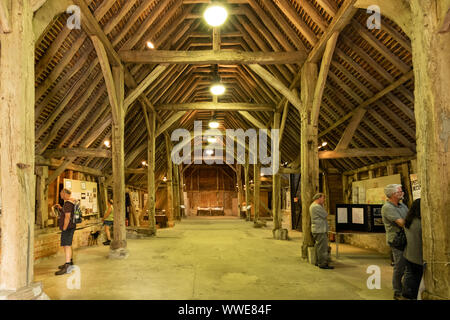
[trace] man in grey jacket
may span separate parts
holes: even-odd
[[[398,184],[391,184],[386,186],[384,190],[387,200],[381,210],[382,217],[386,232],[386,242],[391,248],[393,255],[394,261],[393,280],[392,280],[394,292],[394,299],[398,300],[401,298],[402,290],[402,279],[404,274],[406,262],[402,251],[395,248],[391,245],[396,235],[405,225],[405,218],[408,212],[408,207],[399,201],[403,200],[404,194],[402,190],[402,186]]]
[[[325,210],[323,206],[325,199],[325,195],[322,193],[317,193],[313,198],[313,202],[309,208],[310,212],[311,220],[311,230],[315,244],[315,248],[317,260],[317,265],[322,269],[334,269],[334,267],[328,265],[328,225],[327,218],[328,214]]]

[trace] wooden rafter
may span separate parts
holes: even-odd
[[[287,52],[247,52],[235,50],[219,51],[208,50],[194,51],[173,51],[163,50],[141,51],[137,50],[135,51],[125,50],[119,52],[120,58],[126,63],[157,64],[163,64],[167,63],[174,64],[252,64],[256,63],[261,64],[281,64],[300,63],[306,59],[305,53],[301,51]]]
[[[161,110],[180,111],[197,110],[236,111],[274,111],[274,105],[262,105],[246,103],[223,103],[201,102],[196,103],[174,104],[163,105],[159,105],[155,106],[156,110],[160,111]]]

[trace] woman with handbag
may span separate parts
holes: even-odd
[[[418,199],[413,202],[412,206],[405,219],[405,232],[407,241],[404,254],[406,265],[402,295],[404,298],[411,299],[417,299],[420,284],[423,273],[423,263],[422,240],[421,214],[420,211],[420,199]]]

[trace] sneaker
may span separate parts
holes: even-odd
[[[319,266],[319,268],[324,269],[334,269],[334,267],[333,266],[325,265],[323,266]]]
[[[68,269],[70,265],[69,263],[66,263],[59,271],[55,272],[55,275],[63,275],[67,273],[68,273]]]
[[[106,245],[110,245],[111,241],[112,240],[108,240],[104,242],[103,241],[103,245],[108,246]]]
[[[396,300],[404,300],[402,298],[402,294],[398,293],[394,293],[393,299]]]
[[[65,264],[58,266],[58,269],[63,269],[65,266]],[[72,260],[69,264],[69,265],[73,265],[73,261]]]

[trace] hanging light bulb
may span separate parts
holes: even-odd
[[[142,165],[145,166],[147,166],[147,162],[146,161],[142,161]]]
[[[212,149],[208,149],[204,152],[209,156],[212,156],[214,152]]]
[[[109,140],[105,140],[104,143],[104,145],[108,148],[110,148],[111,145]]]
[[[322,147],[325,147],[327,144],[327,142],[323,142],[322,145]]]
[[[147,47],[150,49],[154,49],[155,47],[153,43],[151,41],[147,41]]]
[[[222,95],[224,94],[226,90],[222,83],[216,83],[211,86],[210,91],[213,95]]]
[[[217,121],[215,117],[214,117],[210,120],[209,125],[209,127],[212,129],[217,129],[220,125],[218,121]]]
[[[211,26],[216,27],[222,25],[226,20],[228,16],[228,12],[227,11],[223,6],[217,5],[210,5],[205,11],[203,16],[207,23]]]
[[[217,138],[215,137],[208,137],[207,139],[208,143],[213,144],[215,144],[217,142]]]
[[[164,177],[163,180],[165,183],[167,181],[167,177]]]

